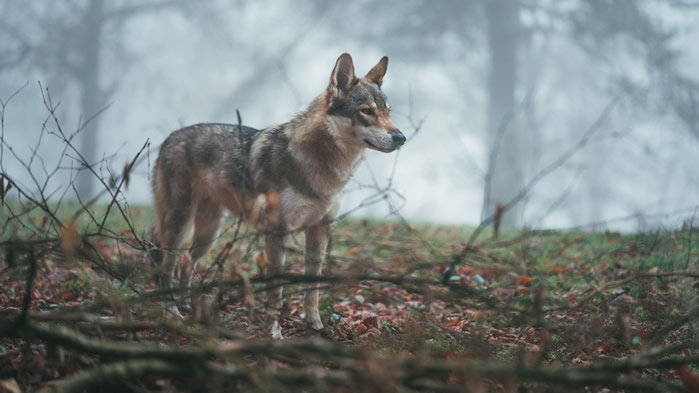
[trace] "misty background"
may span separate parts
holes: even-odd
[[[165,136],[179,127],[201,122],[237,123],[236,108],[245,124],[259,128],[288,121],[326,88],[335,60],[343,51],[352,54],[357,75],[364,75],[384,54],[391,58],[383,87],[392,106],[392,120],[410,139],[399,153],[384,154],[370,150],[343,200],[344,211],[356,207],[382,187],[391,186],[390,200],[403,217],[414,220],[474,225],[526,189],[523,200],[505,212],[504,224],[540,228],[567,228],[587,225],[624,230],[648,230],[659,225],[673,227],[690,220],[699,201],[699,81],[698,2],[675,0],[522,0],[286,1],[85,0],[41,1],[0,0],[0,98],[4,101],[26,84],[5,108],[3,172],[25,185],[34,184],[26,169],[7,149],[28,160],[34,150],[48,115],[38,83],[48,89],[65,132],[81,129],[74,141],[89,162],[118,174],[149,138],[152,143],[144,161],[133,171],[126,199],[131,203],[150,203],[149,169]],[[78,163],[70,156],[46,189],[61,197],[74,176]],[[44,135],[36,151],[48,168],[56,164],[63,150],[52,136]],[[380,200],[355,212],[353,216],[382,218],[391,214],[391,206]],[[90,176],[79,176],[75,188],[82,197],[93,195],[99,187]],[[34,174],[43,182],[42,160],[34,161]],[[76,195],[68,188],[66,199]]]

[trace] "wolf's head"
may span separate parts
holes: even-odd
[[[343,142],[384,152],[390,152],[397,149],[405,143],[406,138],[390,119],[389,115],[390,109],[385,96],[380,88],[388,66],[388,57],[384,57],[362,78],[356,78],[351,56],[345,52],[338,59],[330,77],[330,83],[326,92],[328,107],[327,112],[330,132]]]

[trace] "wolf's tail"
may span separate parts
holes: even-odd
[[[158,230],[157,220],[159,220],[158,197],[158,180],[160,180],[158,175],[159,171],[158,169],[161,164],[159,156],[154,163],[151,179],[151,184],[154,204],[153,205],[153,219],[148,238],[147,240],[148,246],[147,254],[152,266],[156,267],[162,265],[163,258],[162,247]]]

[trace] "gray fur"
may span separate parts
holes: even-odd
[[[380,86],[388,61],[386,57],[363,78],[355,78],[351,57],[344,53],[338,60],[331,76],[328,88],[303,112],[287,123],[259,130],[243,126],[206,123],[190,126],[173,132],[164,142],[154,168],[152,182],[154,197],[154,235],[163,254],[161,286],[171,288],[179,260],[190,259],[189,267],[181,275],[181,285],[188,286],[192,271],[198,259],[205,255],[217,237],[223,215],[226,210],[247,220],[254,227],[264,227],[266,245],[265,250],[271,274],[283,272],[285,242],[292,232],[304,230],[306,238],[305,264],[307,274],[320,274],[327,241],[328,223],[333,220],[338,209],[338,196],[356,168],[366,147],[387,153],[399,148],[406,139],[389,119],[388,106]],[[280,286],[269,291],[266,324],[273,337],[281,338],[281,329],[278,321],[282,290]],[[307,323],[314,329],[322,329],[318,308],[318,286],[310,285],[304,301]],[[180,255],[185,233],[194,226],[192,245],[187,255]],[[259,207],[259,200],[263,204],[261,212],[256,213],[254,207]],[[171,312],[181,315],[173,302]]]

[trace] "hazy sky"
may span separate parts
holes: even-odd
[[[485,46],[448,33],[428,38],[437,55],[422,59],[419,53],[407,53],[396,47],[382,44],[390,39],[375,20],[395,21],[400,12],[376,16],[364,25],[362,15],[335,8],[319,17],[311,12],[310,3],[258,1],[236,3],[212,15],[202,12],[190,17],[174,11],[150,13],[133,18],[103,39],[117,42],[123,58],[104,57],[104,85],[117,79],[119,83],[108,109],[101,115],[100,151],[117,154],[110,162],[117,173],[149,138],[152,142],[150,161],[155,160],[156,148],[173,129],[199,122],[235,122],[235,109],[239,109],[245,124],[258,128],[285,122],[325,89],[335,60],[343,51],[352,54],[357,73],[363,75],[385,54],[391,59],[383,88],[393,109],[392,120],[411,138],[399,154],[366,153],[367,161],[348,188],[343,207],[347,210],[356,206],[372,191],[360,190],[375,179],[384,187],[395,166],[394,189],[403,196],[391,198],[405,217],[416,220],[476,224],[480,217],[487,157],[484,141],[487,102]],[[539,227],[569,227],[638,213],[637,219],[614,224],[613,228],[634,229],[658,222],[641,216],[682,210],[661,222],[671,226],[691,216],[691,209],[699,203],[699,175],[695,165],[699,152],[699,133],[686,131],[669,115],[633,111],[630,99],[622,101],[611,113],[589,145],[574,155],[565,165],[540,182],[525,202],[524,224]],[[534,103],[517,117],[529,142],[531,176],[550,163],[582,136],[614,96],[608,76],[621,69],[639,81],[647,76],[631,59],[592,59],[563,36],[534,36],[524,49],[517,99],[532,95]],[[4,98],[27,81],[29,85],[6,110],[5,138],[21,154],[29,154],[46,117],[36,80],[40,80],[53,91],[53,99],[61,102],[61,120],[65,130],[75,130],[81,115],[75,88],[27,67],[0,73],[0,97]],[[698,55],[690,19],[666,11],[663,20],[681,30],[675,44],[683,53],[683,69],[696,77]],[[126,197],[132,203],[150,203],[147,160],[137,168]],[[384,217],[390,213],[386,203],[381,203],[357,211],[354,215]],[[58,147],[49,137],[39,151],[49,164],[57,161]],[[231,104],[230,97],[259,70],[251,91]],[[5,156],[7,172],[28,181],[20,165]],[[356,20],[356,31],[338,27],[338,19],[347,24],[347,17]],[[419,133],[413,136],[412,124],[425,120]],[[65,176],[54,187],[66,183]]]

